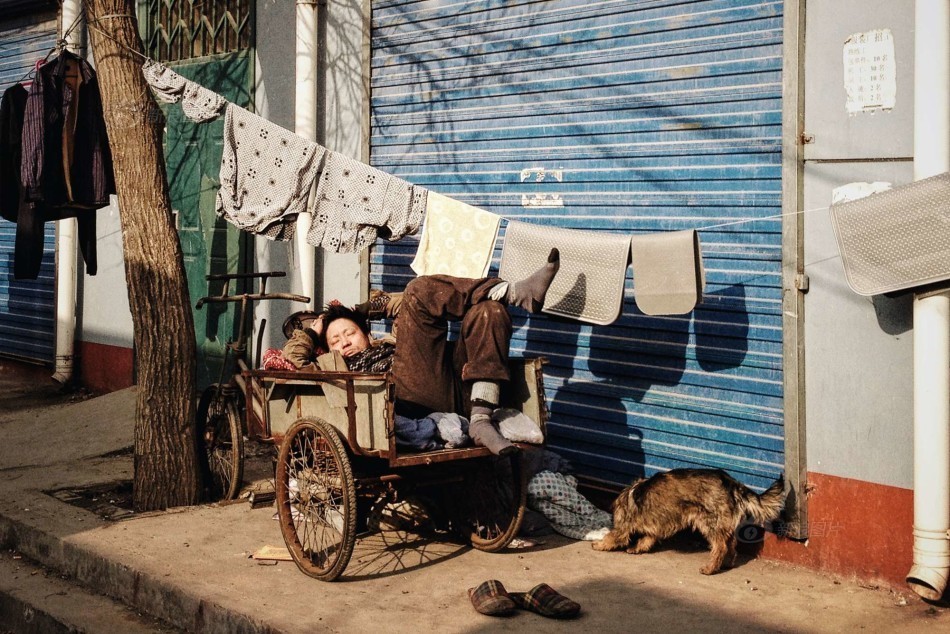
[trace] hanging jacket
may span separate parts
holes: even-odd
[[[23,121],[28,92],[21,84],[15,84],[7,89],[0,100],[0,217],[16,223],[22,195],[20,176],[22,151],[21,140]]]
[[[48,208],[42,203],[27,201],[21,181],[22,133],[28,91],[19,83],[5,90],[0,101],[0,217],[16,223],[14,254],[14,278],[18,280],[29,280],[38,278],[44,251],[44,222],[77,216],[79,245],[86,264],[86,272],[90,275],[96,275],[97,265],[95,215],[85,210],[65,207],[57,208]]]
[[[14,257],[14,278],[19,279],[37,279],[43,255],[45,222],[76,217],[80,250],[86,263],[86,274],[95,275],[97,271],[96,222],[93,210],[109,204],[109,194],[115,192],[112,164],[95,73],[86,61],[65,50],[55,59],[40,68],[29,92],[20,84],[7,89],[0,108],[0,216],[17,224]],[[73,80],[67,76],[67,65],[75,71]]]
[[[48,207],[66,206],[96,210],[109,204],[109,195],[115,193],[112,160],[102,112],[102,104],[96,75],[89,63],[65,49],[52,61],[40,67],[28,96],[23,124],[21,177],[28,202],[43,202]],[[74,85],[66,73],[75,68],[78,76]]]

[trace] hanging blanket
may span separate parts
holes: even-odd
[[[630,239],[628,235],[615,235],[602,232],[584,231],[513,221],[509,221],[505,235],[499,277],[511,281],[523,279],[544,265],[552,246],[560,250],[560,268],[545,297],[543,312],[600,325],[610,324],[618,318],[622,309],[626,272],[629,261]]]
[[[374,242],[380,230],[389,240],[394,241],[417,231],[425,211],[427,191],[398,178],[336,152],[329,152],[310,209],[313,218],[306,242],[333,252],[347,253],[360,251]]]
[[[702,296],[705,280],[699,238],[695,229],[670,232],[657,232],[633,236],[631,240],[631,251],[634,276],[634,294],[638,308],[646,315],[663,315],[684,314],[692,311]]]
[[[183,112],[190,120],[200,123],[212,120],[218,117],[227,102],[222,96],[187,79],[160,63],[152,60],[147,60],[143,65],[142,69],[143,75],[158,100],[167,103],[178,103],[181,99]]]
[[[856,200],[832,205],[830,213],[848,284],[856,294],[868,296],[892,292],[950,280],[950,234],[947,230],[947,206],[950,199],[950,173],[944,173]]]
[[[425,223],[416,256],[410,265],[417,275],[445,274],[460,277],[477,279],[487,275],[491,262],[500,223],[500,216],[430,191],[427,198]]]
[[[241,229],[273,239],[290,240],[293,236],[293,227],[298,213],[305,211],[309,195],[327,149],[229,102],[226,111],[224,126],[224,146],[220,169],[220,186],[216,200],[217,213]]]

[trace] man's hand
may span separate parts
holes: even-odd
[[[318,317],[311,321],[308,327],[311,330],[316,334],[318,338],[322,336],[324,328],[323,324],[325,315],[321,314]]]

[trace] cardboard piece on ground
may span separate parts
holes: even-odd
[[[285,546],[277,546],[265,545],[251,555],[254,560],[290,561],[293,559]]]

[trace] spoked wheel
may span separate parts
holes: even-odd
[[[196,424],[198,437],[200,458],[204,463],[206,486],[212,499],[233,499],[237,494],[242,481],[244,453],[243,433],[238,409],[233,399],[225,393],[224,388],[218,384],[214,384],[205,389],[199,401]]]
[[[507,457],[491,457],[475,460],[466,474],[461,489],[458,493],[456,515],[460,530],[471,542],[474,548],[488,552],[496,552],[506,547],[519,531],[524,515],[527,488],[520,454]]]
[[[276,472],[276,497],[281,528],[288,550],[301,571],[310,576],[325,581],[333,581],[341,575],[349,562],[355,544],[357,505],[354,480],[349,458],[337,431],[320,419],[300,419],[288,429],[280,448]]]

